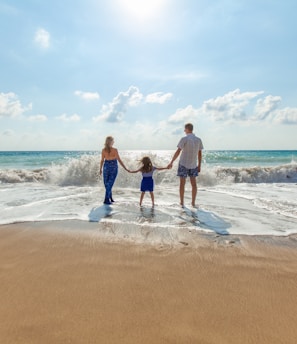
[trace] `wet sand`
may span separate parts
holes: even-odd
[[[66,222],[19,224],[0,226],[0,294],[1,298],[0,317],[0,342],[4,344],[31,343],[130,343],[258,343],[265,344],[296,343],[297,333],[296,319],[297,305],[297,236],[284,237],[210,236],[196,234],[195,245],[190,242],[180,242],[177,246],[163,245],[154,246],[127,242],[110,242],[92,232],[83,235],[78,228],[84,224],[76,221],[76,230],[69,229],[73,224]]]

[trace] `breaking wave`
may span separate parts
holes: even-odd
[[[73,185],[78,186],[95,185],[100,181],[99,171],[100,157],[86,154],[78,158],[72,158],[60,164],[53,164],[49,167],[36,169],[4,169],[0,170],[0,183],[44,183],[63,186],[68,186]],[[277,166],[265,167],[225,167],[203,164],[202,169],[198,180],[200,185],[205,186],[209,186],[221,184],[244,183],[297,183],[297,162]],[[119,166],[119,173],[116,182],[118,186],[125,187],[138,187],[141,177],[140,173],[136,175],[128,173]],[[171,183],[179,184],[176,176],[177,162],[174,166],[171,170],[160,171],[154,174],[155,183],[165,185]],[[154,156],[153,160],[156,166],[166,166],[170,160]],[[124,159],[128,168],[135,169],[136,165],[134,155]]]

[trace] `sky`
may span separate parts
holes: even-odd
[[[117,150],[147,149],[175,150],[179,140],[184,134],[184,124],[190,122],[194,124],[194,133],[201,138],[205,149],[210,150],[223,149],[297,149],[297,26],[296,22],[297,0],[67,0],[0,0],[0,150],[101,150],[106,136],[113,135]]]

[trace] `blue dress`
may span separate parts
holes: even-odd
[[[143,176],[141,183],[141,192],[147,192],[145,191],[153,192],[154,188],[154,182],[153,177],[152,177],[154,172],[156,169],[157,168],[153,166],[152,171],[148,172],[142,172],[142,178]]]

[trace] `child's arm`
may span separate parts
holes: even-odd
[[[134,171],[128,170],[126,170],[130,173],[135,173],[140,172],[141,169],[139,169]]]
[[[166,167],[155,167],[155,169],[160,171],[161,170],[169,169],[168,166]]]

